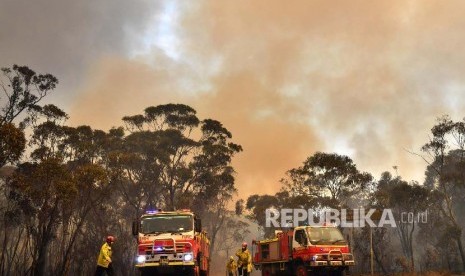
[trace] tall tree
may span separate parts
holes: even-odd
[[[465,254],[462,237],[463,233],[463,229],[458,220],[456,208],[459,199],[456,195],[459,190],[463,194],[465,179],[465,121],[454,122],[447,116],[439,117],[435,126],[431,129],[432,137],[429,142],[424,145],[421,149],[431,158],[424,157],[424,160],[428,163],[426,184],[432,189],[438,192],[440,198],[440,202],[439,206],[443,216],[447,219],[450,229],[453,229],[452,236],[456,243],[461,257],[463,270],[465,271]]]
[[[31,270],[33,275],[44,275],[48,273],[63,275],[69,272],[72,254],[79,235],[83,229],[90,211],[98,206],[107,191],[108,178],[107,173],[102,165],[104,148],[107,136],[104,132],[85,126],[73,128],[62,125],[68,115],[55,106],[47,105],[38,111],[47,119],[34,127],[30,143],[33,149],[31,155],[32,162],[26,162],[20,165],[11,182],[12,189],[20,195],[19,199],[28,198],[27,204],[22,204],[22,212],[29,214],[25,222],[28,232],[31,238],[32,262]]]
[[[4,101],[4,105],[1,109],[0,118],[0,126],[8,123],[12,123],[23,111],[32,112],[39,107],[38,104],[48,93],[56,87],[58,80],[56,77],[50,74],[38,74],[26,66],[13,65],[13,68],[1,68],[4,78],[0,78],[0,86],[4,93],[7,99]],[[27,116],[22,120],[23,124],[27,122],[32,118]]]
[[[280,201],[281,198],[277,196],[267,195],[259,195],[255,194],[248,197],[245,208],[250,211],[246,216],[247,218],[256,223],[257,223],[260,229],[263,233],[265,237],[273,237],[275,228],[272,224],[270,227],[266,227],[266,209],[275,209],[279,210],[282,206],[283,207]]]
[[[353,196],[362,192],[372,180],[372,176],[365,172],[360,172],[350,158],[346,156],[339,155],[335,153],[326,153],[318,152],[306,159],[301,167],[287,171],[292,176],[290,186],[292,189],[311,196],[317,195],[323,204],[330,207],[342,207],[347,205],[349,199]]]
[[[26,139],[23,130],[28,123],[35,119],[36,111],[41,108],[39,103],[49,92],[55,88],[58,82],[57,78],[50,74],[38,74],[26,66],[13,65],[12,68],[1,68],[3,74],[0,78],[0,88],[2,92],[0,96],[0,168],[7,163],[12,163],[19,160],[26,146]],[[21,118],[21,121],[18,126],[13,123],[17,118]]]
[[[378,182],[377,188],[372,195],[371,202],[371,206],[380,209],[391,209],[394,215],[397,219],[397,227],[395,228],[406,260],[408,260],[408,271],[415,271],[414,252],[414,232],[418,223],[419,215],[423,212],[427,211],[430,204],[430,198],[431,194],[429,190],[415,182],[409,183],[403,180],[399,176],[394,178],[389,172],[384,172],[381,178]]]
[[[223,192],[230,193],[234,191],[234,170],[230,165],[233,155],[243,150],[240,146],[229,141],[232,137],[231,133],[217,121],[209,119],[201,121],[197,118],[195,110],[188,106],[180,104],[168,104],[145,108],[144,115],[127,116],[122,119],[131,133],[128,137],[137,136],[142,142],[138,144],[146,145],[144,152],[152,152],[152,159],[146,161],[144,166],[145,170],[150,169],[156,177],[152,181],[151,185],[157,188],[161,197],[156,200],[159,204],[163,204],[168,210],[174,210],[183,205],[191,206],[194,202],[189,202],[194,194],[205,202]],[[196,138],[194,132],[201,136]]]
[[[221,251],[225,252],[227,257],[229,257],[233,251],[234,252],[238,245],[243,242],[250,233],[249,226],[250,228],[250,224],[236,216],[235,216],[233,212],[228,212],[225,216],[224,226],[219,231],[218,236],[222,237],[221,242],[218,246],[216,251],[220,252]]]

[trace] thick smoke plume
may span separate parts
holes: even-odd
[[[378,177],[380,172],[398,167],[398,172],[404,179],[421,181],[425,165],[421,159],[408,153],[405,149],[416,151],[427,141],[429,130],[439,115],[448,114],[457,120],[464,116],[465,102],[460,100],[464,95],[465,53],[462,49],[465,44],[465,3],[461,1],[298,1],[286,2],[271,0],[206,1],[171,1],[167,4],[155,6],[149,1],[127,4],[123,1],[103,7],[91,1],[82,1],[72,10],[55,2],[56,14],[64,13],[71,23],[57,26],[42,15],[34,14],[31,20],[46,30],[42,37],[20,25],[12,25],[11,30],[2,26],[1,40],[15,32],[19,36],[0,48],[9,50],[11,63],[17,55],[26,65],[30,59],[36,67],[63,70],[66,79],[75,79],[75,86],[61,88],[73,92],[67,97],[72,124],[87,124],[104,129],[121,124],[122,116],[140,113],[147,106],[175,102],[188,103],[198,111],[201,118],[211,117],[220,120],[233,133],[235,141],[243,145],[244,150],[234,162],[238,172],[238,185],[241,198],[253,193],[275,193],[279,188],[278,181],[288,169],[299,166],[304,159],[317,151],[336,152],[349,155],[361,169]],[[26,8],[15,1],[5,1],[10,9]],[[83,17],[87,23],[71,24]],[[46,58],[48,49],[53,52],[51,58]],[[32,48],[30,39],[40,47]],[[15,44],[19,49],[11,50]]]

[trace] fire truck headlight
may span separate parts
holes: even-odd
[[[146,259],[145,256],[141,255],[139,255],[136,260],[137,260],[137,263],[141,264],[139,263],[144,263]]]
[[[184,255],[183,260],[186,262],[192,261],[193,259],[193,255],[192,253],[188,253]]]
[[[320,255],[315,255],[312,257],[312,261],[320,261],[325,260],[324,256]]]

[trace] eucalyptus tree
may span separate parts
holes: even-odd
[[[100,130],[93,129],[88,126],[79,126],[75,128],[71,127],[65,127],[66,138],[62,142],[59,147],[64,157],[64,162],[71,175],[73,186],[78,192],[62,211],[63,219],[60,228],[61,232],[57,237],[55,245],[55,250],[53,255],[57,256],[55,267],[55,274],[59,275],[72,274],[77,274],[72,271],[78,267],[71,264],[76,263],[76,254],[83,239],[87,239],[87,235],[91,233],[86,231],[99,225],[100,230],[97,234],[104,235],[107,229],[97,220],[92,220],[91,212],[105,215],[100,211],[104,208],[114,207],[108,200],[111,198],[112,188],[110,180],[110,174],[107,169],[105,164],[107,157],[106,153],[109,145],[114,143],[114,137],[110,134]],[[118,218],[113,218],[116,222]],[[98,239],[93,241],[97,243]]]
[[[276,209],[278,210],[283,207],[280,200],[283,198],[276,195],[261,195],[255,194],[248,197],[244,208],[248,211],[245,216],[252,221],[258,224],[259,228],[265,237],[273,237],[275,229],[281,229],[273,225],[266,225],[266,209]]]
[[[107,134],[99,130],[92,130],[89,126],[69,127],[63,124],[69,116],[60,109],[52,105],[47,105],[37,110],[45,120],[41,122],[34,122],[33,134],[29,143],[32,150],[29,161],[19,165],[9,185],[15,193],[19,195],[17,199],[25,199],[21,210],[24,214],[24,222],[30,242],[31,259],[30,270],[32,275],[44,275],[51,273],[58,275],[63,275],[69,273],[76,244],[81,236],[90,211],[96,208],[108,192],[109,178],[106,170],[102,163],[106,159],[103,155],[107,139]]]
[[[66,115],[57,109],[47,107],[46,110],[53,110],[55,116],[49,115],[46,121],[34,128],[34,132],[30,144],[35,147],[31,154],[32,162],[26,162],[19,165],[17,170],[11,183],[12,188],[23,197],[27,198],[29,204],[23,206],[23,210],[29,214],[25,218],[25,222],[28,232],[28,236],[32,237],[31,250],[31,260],[32,258],[31,270],[33,275],[44,275],[47,268],[47,254],[50,245],[55,236],[58,226],[62,220],[61,210],[77,193],[70,173],[63,162],[63,158],[58,148],[65,135],[64,130],[57,122],[66,119]]]
[[[26,140],[23,129],[29,123],[35,119],[36,111],[42,107],[38,103],[51,91],[56,87],[58,80],[56,77],[50,74],[38,74],[26,66],[13,65],[11,68],[1,68],[3,74],[0,78],[0,89],[3,91],[0,94],[0,168],[7,163],[12,163],[19,160],[26,146]],[[14,123],[18,118],[21,122]]]
[[[307,158],[300,167],[288,171],[289,178],[287,186],[289,190],[301,195],[305,195],[309,197],[317,197],[321,201],[321,205],[331,207],[340,207],[347,206],[350,199],[354,196],[361,195],[363,191],[372,180],[372,176],[368,173],[359,171],[350,157],[332,153],[328,153],[318,152]]]
[[[58,81],[56,77],[50,74],[38,74],[26,66],[13,65],[11,68],[1,68],[0,81],[0,168],[7,164],[15,165],[22,157],[27,145],[25,133],[25,128],[37,118],[37,112],[41,110],[40,102],[46,97],[48,93],[54,90]],[[23,240],[25,233],[24,228],[20,227],[23,218],[18,214],[20,209],[28,204],[28,199],[17,193],[5,184],[9,183],[9,178],[2,178],[0,181],[0,188],[2,196],[0,200],[0,209],[2,214],[1,227],[0,231],[4,237],[1,243],[0,273],[3,275],[8,275],[12,269],[18,268],[19,273],[25,273],[26,269],[18,259],[28,260],[26,258],[22,258],[21,253],[25,252]]]
[[[242,219],[230,211],[224,214],[224,227],[221,227],[219,230],[218,236],[221,237],[221,243],[218,244],[216,251],[221,251],[225,252],[228,259],[232,252],[235,252],[238,247],[247,237],[250,233],[249,229],[250,225],[248,222]]]
[[[148,185],[153,187],[151,193],[147,193],[147,204],[163,205],[171,211],[181,207],[190,207],[202,202],[208,204],[208,200],[213,199],[226,191],[230,194],[234,191],[234,170],[230,164],[233,156],[242,150],[240,146],[231,142],[232,134],[219,122],[211,119],[199,120],[194,109],[186,105],[180,104],[168,104],[145,108],[144,115],[125,116],[123,120],[131,134],[126,137],[126,143],[128,151],[137,152],[138,161],[151,178],[144,178]],[[138,143],[130,143],[134,138]],[[194,199],[202,199],[196,203]]]
[[[414,231],[418,229],[419,219],[423,216],[427,217],[427,212],[430,210],[432,193],[425,187],[415,182],[408,183],[398,176],[394,177],[388,172],[384,172],[375,189],[371,196],[370,208],[385,209],[391,209],[396,220],[396,225],[395,229],[401,245],[403,254],[408,264],[408,271],[415,271],[414,252]],[[376,243],[377,247],[380,245]]]
[[[422,158],[428,163],[425,185],[437,193],[438,197],[437,205],[442,215],[446,220],[450,235],[455,242],[459,251],[462,263],[462,268],[465,272],[465,253],[463,245],[463,223],[457,213],[459,209],[457,207],[463,205],[464,199],[460,196],[463,192],[465,188],[465,121],[454,122],[447,115],[439,118],[431,130],[432,136],[429,142],[427,142],[421,149],[428,155]]]

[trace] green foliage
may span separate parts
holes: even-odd
[[[0,125],[7,123],[12,123],[15,118],[25,111],[28,112],[33,112],[37,110],[38,104],[50,91],[54,89],[58,83],[58,79],[54,76],[50,74],[38,74],[26,66],[13,65],[13,68],[1,68],[4,78],[0,82],[0,86],[7,97],[5,104],[1,109],[0,118]],[[27,123],[30,118],[26,117],[23,121],[23,123]]]
[[[8,163],[15,163],[21,158],[26,146],[26,141],[24,131],[25,126],[36,118],[38,113],[42,108],[38,104],[47,94],[47,93],[55,88],[58,81],[53,75],[47,74],[37,74],[26,66],[13,65],[13,68],[1,68],[3,76],[0,76],[0,89],[3,91],[0,94],[0,166],[1,167]],[[17,127],[14,123],[14,120],[20,116],[22,120]]]
[[[244,201],[245,200],[241,199],[237,201],[236,200],[235,207],[235,214],[238,215],[242,215],[242,214],[244,211]]]
[[[7,123],[0,126],[0,167],[1,167],[8,163],[13,163],[21,158],[26,145],[26,139],[23,131],[16,127],[11,123]]]
[[[324,206],[333,207],[347,206],[349,199],[355,195],[360,195],[372,180],[372,176],[364,172],[359,172],[352,160],[348,156],[343,156],[333,153],[325,153],[317,152],[306,160],[301,167],[295,168],[288,171],[285,178],[280,181],[285,185],[284,189],[288,192],[290,196],[302,201],[312,202],[314,206]]]
[[[162,205],[171,210],[179,208],[183,205],[198,206],[202,203],[214,199],[220,194],[227,196],[234,192],[234,171],[230,164],[232,156],[242,150],[240,146],[229,141],[232,137],[231,133],[219,122],[211,119],[200,121],[196,116],[196,111],[188,106],[180,104],[167,104],[145,108],[144,115],[125,116],[123,120],[131,134],[125,138],[125,148],[123,153],[126,157],[119,160],[130,162],[125,164],[119,163],[126,168],[133,168],[131,162],[136,162],[141,170],[136,175],[133,169],[127,170],[121,180],[130,179],[134,184],[142,186],[146,192],[145,204],[153,204]],[[200,133],[200,137],[192,137],[195,131]]]

